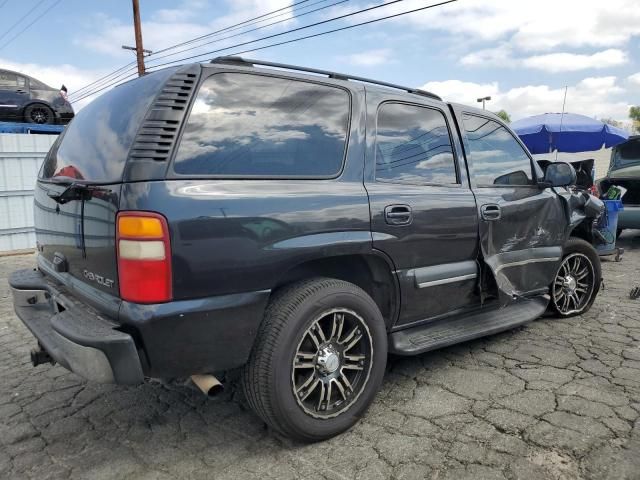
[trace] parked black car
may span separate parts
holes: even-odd
[[[640,229],[640,135],[632,136],[625,142],[616,146],[612,150],[610,164],[606,177],[598,181],[600,193],[604,194],[612,185],[624,187],[627,191],[622,200],[624,209],[618,213],[618,235],[625,229]]]
[[[558,187],[575,183],[575,170],[565,162],[548,165],[544,175],[521,142],[498,117],[483,110],[447,103],[427,92],[319,70],[226,57],[206,65],[196,64],[157,71],[113,89],[86,106],[58,139],[46,158],[35,189],[35,218],[39,268],[16,272],[10,277],[16,312],[40,343],[32,355],[33,364],[54,361],[90,380],[136,385],[146,377],[192,377],[205,390],[216,383],[210,374],[239,367],[248,403],[270,426],[294,438],[311,441],[327,438],[351,427],[370,405],[383,379],[387,354],[413,355],[504,330],[534,320],[549,310],[563,317],[583,313],[592,305],[602,282],[599,258],[588,242],[598,200]]]
[[[0,70],[0,121],[24,122],[42,124],[67,124],[74,116],[74,111],[66,96],[66,89],[64,85],[59,89],[52,88],[37,80],[23,74],[6,70]]]

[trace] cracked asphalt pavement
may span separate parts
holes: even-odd
[[[240,393],[231,385],[222,396],[209,400],[188,384],[152,382],[133,388],[88,383],[58,366],[31,367],[28,354],[35,341],[13,312],[6,279],[11,270],[33,266],[34,256],[0,257],[0,478],[105,478],[128,479],[206,478],[413,479],[431,478],[474,479],[640,479],[640,299],[629,299],[629,290],[640,283],[640,231],[625,233],[619,243],[627,250],[621,263],[603,260],[605,287],[589,313],[569,319],[544,318],[515,330],[416,357],[390,359],[384,385],[371,409],[357,426],[341,436],[320,444],[302,445],[277,436],[244,406]]]

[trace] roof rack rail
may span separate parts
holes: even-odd
[[[326,75],[330,78],[342,80],[351,80],[378,85],[401,90],[411,93],[424,96],[442,101],[442,98],[437,95],[427,91],[362,77],[350,75],[329,71],[299,66],[265,61],[259,60],[247,59],[237,56],[220,56],[211,60],[210,63],[224,64],[244,66],[250,66],[258,65],[312,73]]]

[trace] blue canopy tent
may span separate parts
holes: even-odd
[[[583,115],[568,113],[547,113],[540,115],[532,116],[513,122],[511,127],[521,139],[533,154],[549,153],[555,151],[573,153],[598,150],[603,147],[611,147],[628,140],[629,134],[624,130]]]

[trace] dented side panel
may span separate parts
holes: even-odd
[[[539,293],[549,286],[558,267],[562,256],[562,248],[567,236],[567,218],[562,201],[554,192],[548,189],[542,190],[537,187],[528,187],[499,188],[482,188],[475,191],[479,208],[487,204],[495,204],[500,207],[501,215],[499,220],[482,220],[479,226],[480,242],[483,259],[494,275],[503,303],[534,293]]]

